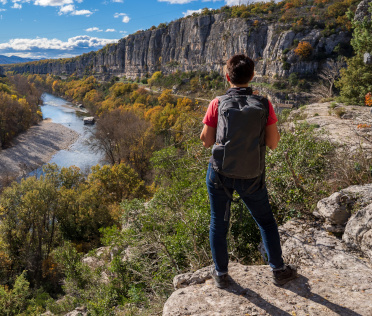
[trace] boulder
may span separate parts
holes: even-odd
[[[84,316],[88,315],[88,312],[86,307],[77,307],[76,309],[64,315],[67,316]]]
[[[173,280],[173,285],[175,289],[177,289],[185,287],[190,285],[203,283],[208,279],[210,278],[210,267],[205,267],[193,273],[192,272],[179,275],[175,276]]]
[[[372,203],[372,184],[367,184],[365,185],[359,185],[351,186],[338,192],[333,193],[332,195],[319,201],[317,205],[317,210],[313,214],[317,217],[325,219],[325,227],[327,231],[334,232],[343,232],[346,224],[352,213],[355,208],[360,208]]]
[[[370,21],[371,17],[371,13],[367,10],[369,10],[369,3],[372,1],[370,0],[362,0],[358,5],[356,11],[355,10],[354,20],[360,22],[362,22],[366,16]]]
[[[371,267],[368,261],[362,258],[357,254],[352,253],[341,240],[325,230],[322,223],[315,223],[296,219],[290,221],[279,227],[279,231],[282,244],[283,257],[285,262],[294,264],[301,267],[306,266],[321,268],[348,269],[350,267],[361,270],[366,269],[370,269]]]
[[[324,218],[327,224],[335,225],[341,227],[346,224],[347,221],[351,215],[351,209],[353,202],[346,193],[336,192],[330,196],[321,200],[317,204],[317,209],[314,213],[315,216]]]
[[[83,119],[84,125],[93,125],[95,122],[95,118],[93,117],[86,117]]]
[[[372,200],[370,204],[363,208],[353,215],[347,223],[343,237],[342,237],[347,246],[360,251],[369,258],[372,264]]]

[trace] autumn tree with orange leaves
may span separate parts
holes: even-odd
[[[313,49],[312,45],[309,42],[305,41],[301,41],[298,45],[296,49],[294,50],[295,54],[301,57],[301,59],[306,59],[310,57],[312,53]]]

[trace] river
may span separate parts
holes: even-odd
[[[45,93],[43,96],[43,106],[40,107],[44,118],[50,118],[55,123],[61,124],[75,131],[81,135],[76,142],[67,150],[62,150],[55,154],[49,163],[56,163],[58,166],[63,167],[76,166],[83,170],[89,169],[93,166],[101,162],[104,156],[102,152],[98,153],[91,150],[90,146],[92,141],[90,137],[95,128],[95,125],[84,125],[83,118],[79,113],[81,113],[76,108],[72,108],[72,104],[64,99]]]

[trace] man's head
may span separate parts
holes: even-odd
[[[226,65],[226,73],[230,82],[235,85],[239,85],[246,84],[252,80],[254,73],[254,61],[247,56],[243,54],[233,55],[227,62]]]

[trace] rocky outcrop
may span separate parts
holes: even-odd
[[[291,220],[279,227],[282,242],[283,256],[286,262],[299,266],[299,277],[281,287],[274,286],[271,281],[271,272],[268,266],[244,266],[235,262],[229,265],[230,285],[226,290],[219,289],[213,285],[209,272],[210,266],[192,273],[175,276],[173,284],[176,290],[167,301],[163,310],[163,316],[200,315],[289,315],[346,315],[355,316],[372,314],[372,264],[371,250],[372,222],[372,184],[362,186],[352,186],[328,198],[328,202],[324,201],[320,203],[323,208],[328,206],[333,209],[338,209],[346,201],[340,197],[347,195],[349,201],[354,201],[353,208],[354,213],[347,223],[343,239],[338,238],[326,231],[325,227],[322,221]],[[321,211],[323,215],[334,219],[334,212]]]
[[[312,46],[314,56],[331,54],[338,44],[347,45],[350,41],[351,36],[348,32],[339,31],[327,38],[323,36],[320,30],[306,29],[300,32],[289,31],[290,26],[277,23],[270,23],[264,20],[259,20],[259,24],[255,23],[255,19],[227,18],[224,13],[218,14],[184,18],[170,23],[166,27],[139,32],[122,39],[116,44],[111,44],[96,52],[92,52],[75,58],[32,62],[10,66],[16,72],[27,72],[35,74],[44,74],[69,75],[74,73],[80,76],[87,74],[92,74],[104,76],[125,76],[135,78],[160,70],[166,73],[177,70],[186,71],[204,70],[209,71],[213,70],[221,71],[226,59],[236,53],[245,53],[256,60],[256,76],[286,76],[292,72],[307,74],[317,72],[320,64],[316,61],[301,61],[294,53],[295,41],[308,41]],[[286,54],[287,62],[292,65],[289,70],[284,69],[282,58],[285,49],[289,50]]]
[[[299,271],[300,276],[283,287],[275,287],[271,281],[271,273],[267,266],[244,266],[237,263],[230,265],[229,272],[231,278],[229,287],[224,290],[216,288],[210,279],[200,284],[195,284],[176,290],[167,301],[163,310],[163,316],[184,316],[188,315],[199,316],[208,316],[273,315],[278,316],[283,315],[287,316],[294,315],[330,316],[335,315],[352,316],[371,315],[372,307],[370,303],[372,294],[372,270],[347,269],[317,268],[303,266]]]
[[[348,246],[361,252],[369,258],[372,263],[372,201],[369,205],[363,208],[353,215],[346,226],[345,231],[343,236],[343,240]]]
[[[372,0],[362,0],[358,5],[358,6],[355,13],[354,20],[359,22],[363,21],[366,16],[370,21],[371,17],[371,13],[368,11],[370,3],[372,2]]]
[[[342,104],[330,103],[313,103],[300,108],[291,112],[289,119],[290,121],[306,122],[319,128],[319,130],[323,130],[326,132],[318,136],[325,138],[342,147],[347,148],[350,153],[359,153],[361,149],[368,155],[372,155],[372,115],[370,107],[352,106],[343,106]],[[293,129],[295,124],[291,123],[289,127]]]
[[[318,217],[325,219],[325,229],[330,232],[344,232],[346,223],[350,224],[348,221],[352,213],[353,207],[363,207],[372,203],[372,184],[368,184],[363,186],[352,186],[338,192],[333,193],[330,197],[320,200],[317,205],[317,210],[313,214]]]

